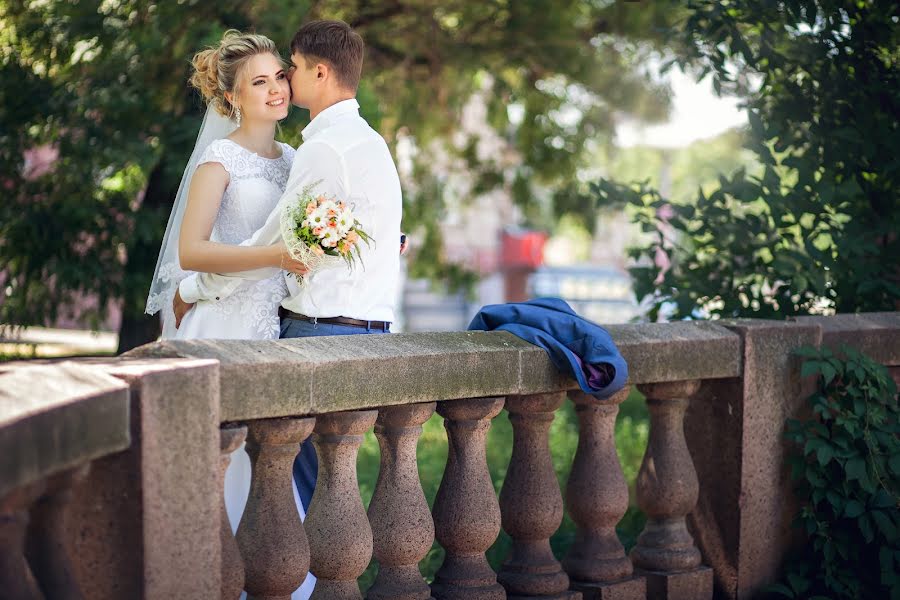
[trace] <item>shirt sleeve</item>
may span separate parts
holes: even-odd
[[[249,239],[241,242],[240,246],[263,246],[273,244],[281,240],[280,217],[285,206],[296,201],[303,188],[314,186],[313,193],[341,199],[349,197],[345,164],[340,154],[327,143],[316,140],[311,140],[304,143],[295,153],[285,191],[264,225]],[[280,269],[272,267],[233,273],[195,273],[182,280],[178,287],[184,302],[192,303],[201,300],[218,300],[231,294],[244,281],[265,279],[278,274]]]

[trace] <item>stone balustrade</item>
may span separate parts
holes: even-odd
[[[784,531],[789,521],[780,471],[782,422],[799,407],[804,390],[792,349],[857,337],[895,370],[900,363],[900,313],[777,322],[749,321],[610,326],[609,330],[629,364],[631,385],[644,394],[650,414],[649,443],[635,485],[637,503],[648,519],[635,547],[627,555],[614,530],[629,504],[629,487],[618,461],[614,435],[616,415],[628,389],[602,402],[573,389],[576,383],[558,374],[542,351],[506,333],[469,332],[260,341],[166,341],[147,345],[120,358],[38,365],[12,364],[0,367],[0,456],[5,456],[0,491],[4,542],[0,557],[0,588],[27,598],[236,598],[242,588],[253,598],[288,598],[310,570],[318,578],[313,598],[430,599],[532,598],[563,599],[712,598],[745,596],[773,579],[787,543],[783,534],[765,539],[758,532]],[[419,479],[415,449],[423,424],[435,411],[444,418],[449,456],[438,493],[430,512]],[[232,535],[222,500],[223,475],[231,452],[245,440],[253,466],[250,496],[236,535]],[[569,396],[579,421],[578,446],[563,496],[551,462],[548,434],[554,415]],[[301,442],[310,437],[319,457],[318,484],[305,521],[301,523],[292,498],[291,464]],[[512,455],[499,496],[489,477],[485,442],[492,420],[505,408],[513,428]],[[364,434],[374,429],[381,451],[381,470],[368,510],[362,503],[357,482],[356,455]],[[566,554],[557,560],[548,542],[567,512],[578,531]],[[513,540],[509,556],[495,572],[484,556],[502,528]],[[444,549],[444,559],[432,583],[423,580],[417,566],[435,541]],[[380,567],[373,586],[362,592],[356,581],[374,557]],[[90,433],[71,445],[71,431]]]
[[[69,512],[73,487],[84,479],[93,462],[101,457],[121,451],[130,445],[128,385],[108,375],[76,364],[44,365],[37,364],[12,368],[0,366],[0,542],[0,596],[7,598],[37,599],[41,598],[82,599],[73,568],[74,555],[69,552],[65,538],[72,524]]]

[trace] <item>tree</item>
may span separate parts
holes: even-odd
[[[169,3],[151,4],[136,2],[27,3],[7,2],[0,5],[2,25],[2,130],[12,134],[0,136],[2,163],[0,177],[11,192],[0,208],[0,256],[5,267],[5,296],[0,312],[0,321],[15,324],[47,324],[68,311],[76,296],[95,294],[99,302],[83,316],[98,322],[112,300],[123,302],[122,347],[154,337],[157,323],[142,318],[147,282],[155,264],[165,220],[191,147],[201,107],[186,89],[190,52],[221,34],[221,21],[239,24],[235,1],[197,6],[194,20],[184,20],[183,9]],[[28,150],[44,145],[52,148],[59,158],[41,176],[30,176],[22,169],[22,157]]]
[[[462,104],[488,72],[496,80],[490,108],[492,126],[512,138],[524,157],[521,177],[560,182],[577,167],[585,140],[608,133],[615,109],[653,116],[663,114],[666,104],[665,90],[654,86],[636,69],[646,52],[661,40],[660,28],[669,16],[665,10],[580,1],[482,2],[455,0],[354,0],[177,3],[140,0],[46,1],[0,0],[0,181],[9,193],[0,207],[0,322],[22,325],[51,323],[72,307],[77,296],[93,295],[98,303],[81,316],[98,322],[112,301],[123,306],[120,352],[156,337],[159,321],[142,315],[146,293],[175,190],[200,123],[201,103],[187,85],[190,55],[202,46],[215,42],[226,28],[258,29],[285,46],[299,23],[310,17],[341,17],[362,32],[368,47],[365,81],[359,95],[363,113],[394,145],[401,129],[421,144],[453,134]],[[407,199],[410,218],[439,219],[443,199],[422,194]],[[566,86],[576,86],[584,98],[577,126],[560,122],[552,114],[567,104]],[[44,169],[28,169],[25,156],[39,150],[59,157]],[[283,129],[285,139],[296,143],[304,117],[297,110]],[[524,122],[512,132],[505,107],[511,102],[524,106]],[[500,185],[492,168],[476,165],[486,185]],[[440,263],[440,256],[425,252],[422,261]],[[453,268],[437,268],[435,276],[453,275]]]
[[[638,297],[652,296],[654,319],[662,306],[672,306],[674,318],[697,316],[750,316],[774,318],[833,310],[838,312],[896,310],[900,301],[900,203],[897,198],[900,173],[900,96],[898,4],[874,1],[692,2],[684,19],[676,64],[713,74],[716,90],[746,94],[751,128],[748,145],[762,165],[761,173],[753,176],[742,170],[721,178],[719,187],[706,195],[701,191],[694,202],[672,203],[647,185],[600,180],[591,189],[599,203],[630,206],[643,229],[656,235],[651,247],[633,250],[638,265],[632,270]],[[664,252],[673,267],[663,272],[653,259]]]

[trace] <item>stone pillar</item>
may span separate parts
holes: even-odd
[[[484,554],[498,536],[501,520],[500,509],[487,466],[485,442],[492,420],[502,409],[504,400],[501,396],[441,402],[436,411],[444,417],[448,436],[448,458],[446,468],[433,507],[436,537],[446,551],[445,559],[432,584],[432,595],[439,600],[503,600],[506,596]]]
[[[627,387],[603,402],[580,391],[568,392],[574,403],[579,421],[579,440],[566,491],[566,503],[569,514],[578,527],[576,539],[563,562],[571,580],[571,588],[582,592],[585,600],[644,600],[646,596],[646,584],[643,576],[634,576],[631,560],[627,556],[614,528],[628,509],[629,493],[616,450],[614,432],[619,406],[627,397],[631,388]]]
[[[434,402],[422,404],[380,408],[375,428],[381,451],[381,466],[378,479],[368,512],[373,533],[374,555],[380,565],[376,581],[367,593],[367,600],[430,600],[431,593],[418,568],[418,564],[431,547],[434,539],[434,527],[428,505],[419,480],[416,456],[416,445],[422,430],[422,424],[435,412]]]
[[[29,509],[32,504],[43,492],[45,485],[42,481],[22,486],[0,499],[0,589],[5,597],[27,600],[43,600],[44,596],[40,590],[25,557],[25,543],[29,520]]]
[[[90,468],[90,462],[79,467],[62,472],[48,478],[46,492],[31,508],[30,520],[26,550],[29,564],[47,598],[66,600],[83,600],[84,597],[76,581],[66,537],[69,526],[68,516],[73,486],[84,480]]]
[[[801,360],[791,352],[804,345],[819,345],[823,338],[819,325],[750,319],[724,322],[741,340],[742,375],[735,378],[705,381],[698,395],[693,397],[685,418],[685,433],[700,484],[699,502],[688,516],[688,526],[707,564],[714,570],[716,596],[729,600],[746,600],[758,597],[765,587],[779,580],[785,555],[797,536],[797,530],[790,525],[798,509],[785,460],[788,444],[783,437],[785,420],[804,415],[804,398],[810,393],[800,373]],[[845,333],[862,339],[873,330],[868,323]],[[887,349],[891,344],[881,343],[880,347]],[[843,320],[841,316],[822,318]]]
[[[95,459],[84,483],[74,487],[69,519],[78,526],[69,528],[67,538],[72,550],[75,575],[85,597],[95,599],[212,598],[221,592],[221,563],[219,461],[220,456],[219,385],[219,366],[216,361],[192,359],[146,359],[118,358],[91,360],[91,365],[125,381],[129,386],[131,443],[127,450]]]
[[[685,518],[695,507],[699,492],[698,478],[685,439],[683,421],[690,399],[699,390],[700,382],[695,380],[642,385],[638,388],[646,395],[650,414],[649,443],[638,475],[637,486],[638,504],[647,516],[647,523],[631,553],[632,562],[646,575],[648,596],[655,598],[679,600],[700,600],[712,597],[713,571],[701,564],[701,556],[686,525]]]
[[[244,589],[245,575],[244,565],[237,542],[230,525],[226,510],[224,498],[224,484],[225,474],[231,460],[231,455],[243,442],[247,435],[247,426],[221,428],[220,439],[221,456],[220,470],[221,527],[220,527],[222,555],[221,564],[222,577],[221,590],[221,599],[238,599]]]
[[[318,458],[319,469],[316,486],[306,519],[305,526],[309,536],[311,553],[311,570],[317,579],[312,599],[361,599],[357,578],[366,570],[372,555],[372,531],[359,493],[356,465],[358,450],[366,431],[373,426],[378,414],[375,410],[332,413],[318,417],[313,438]]]
[[[292,465],[301,443],[308,437],[315,423],[314,418],[286,418],[282,419],[265,419],[248,422],[249,432],[246,447],[252,466],[251,487],[246,507],[237,530],[236,538],[245,567],[245,587],[249,598],[260,600],[288,600],[291,594],[304,580],[309,569],[309,545],[295,504],[293,492]]]
[[[560,525],[563,514],[563,502],[550,453],[548,434],[555,412],[565,399],[565,392],[508,397],[506,404],[514,434],[513,450],[509,466],[500,496],[503,529],[512,537],[513,543],[511,554],[498,573],[498,580],[506,590],[509,599],[534,597],[571,600],[579,598],[579,593],[568,591],[569,579],[554,556],[548,540]]]

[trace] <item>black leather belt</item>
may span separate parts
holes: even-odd
[[[318,317],[311,317],[281,308],[279,312],[282,318],[289,318],[316,324],[333,324],[359,327],[369,329],[377,329],[388,332],[391,322],[361,320],[339,316],[326,318]]]

